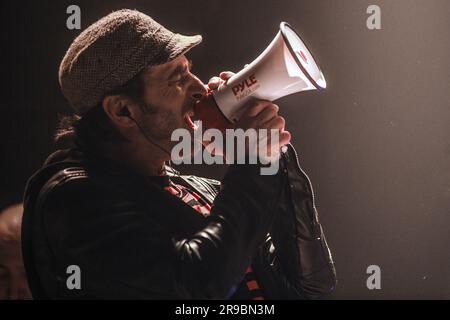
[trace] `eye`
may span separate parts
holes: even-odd
[[[187,81],[188,76],[187,75],[183,75],[185,76],[182,76],[180,80],[179,79],[178,83],[183,84]]]
[[[187,75],[181,75],[179,76],[175,79],[172,81],[171,80],[171,85],[184,85],[184,83],[185,83],[187,79]]]

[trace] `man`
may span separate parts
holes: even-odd
[[[206,93],[207,88],[191,71],[185,53],[202,40],[200,36],[184,36],[173,33],[142,13],[132,10],[120,10],[102,18],[79,35],[72,44],[61,63],[59,75],[62,90],[77,115],[60,128],[58,136],[73,136],[76,147],[56,152],[30,180],[27,187],[23,231],[24,259],[34,298],[83,298],[208,299],[280,299],[316,298],[331,291],[335,285],[335,274],[332,260],[315,211],[311,187],[308,179],[298,166],[295,152],[289,144],[290,135],[284,128],[284,120],[277,114],[278,107],[266,101],[253,102],[234,126],[238,128],[277,129],[280,133],[280,144],[289,146],[282,156],[280,170],[274,175],[260,176],[260,165],[230,165],[222,182],[193,176],[181,176],[167,165],[174,142],[170,139],[173,131],[180,128],[192,130],[193,104]],[[209,89],[216,89],[221,80],[216,78],[209,82]],[[230,77],[231,73],[221,73],[222,82]]]
[[[23,209],[22,204],[15,204],[7,207],[0,212],[0,300],[20,300],[31,299],[31,294],[28,286],[24,268],[21,250],[21,225]]]

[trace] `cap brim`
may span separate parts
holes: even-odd
[[[167,50],[168,48],[170,53],[169,56],[169,60],[172,60],[184,54],[197,45],[202,42],[202,35],[189,36],[185,36],[180,34],[175,34],[169,42],[167,46]]]

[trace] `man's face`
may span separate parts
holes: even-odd
[[[140,120],[141,125],[146,134],[170,150],[174,143],[170,141],[172,133],[175,129],[184,128],[193,131],[191,116],[192,116],[194,103],[206,93],[205,85],[195,75],[191,73],[191,62],[183,55],[165,64],[154,66],[145,71],[143,75],[143,79],[145,86],[144,95],[144,99],[146,106],[146,110]]]
[[[23,209],[21,205],[15,205],[4,210],[0,215],[0,300],[11,299],[11,300],[20,299],[31,299],[31,294],[28,287],[27,281],[22,258],[20,237],[21,221],[22,213]]]

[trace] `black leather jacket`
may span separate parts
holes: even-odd
[[[290,299],[317,298],[333,290],[336,283],[334,265],[314,205],[314,198],[309,179],[299,166],[295,150],[290,145],[281,158],[279,172],[271,176],[262,176],[257,165],[230,165],[222,182],[194,176],[171,176],[173,180],[194,190],[212,205],[211,215],[205,219],[195,212],[191,207],[162,189],[155,180],[137,175],[118,165],[96,156],[90,157],[76,150],[59,151],[29,180],[25,195],[25,209],[22,227],[22,242],[25,267],[34,298],[71,298],[94,299],[98,298],[179,299],[224,299],[229,297],[230,289],[241,281],[246,269],[251,263],[265,297],[269,299]],[[66,269],[71,265],[78,265],[81,271],[81,290],[69,290],[66,281],[69,276]]]

